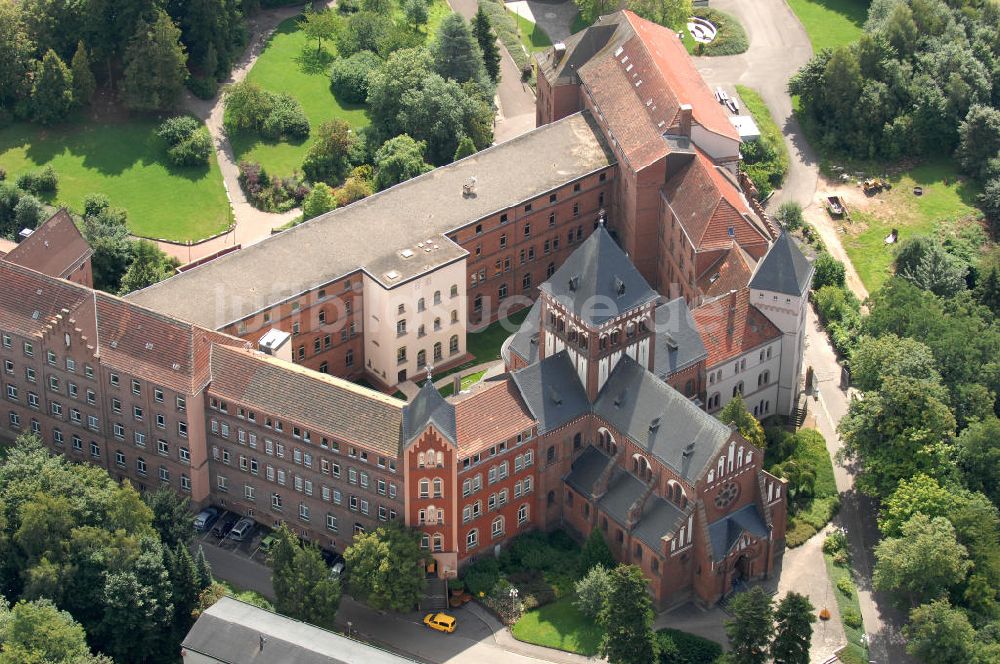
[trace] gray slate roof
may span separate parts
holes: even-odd
[[[590,445],[577,458],[572,464],[571,470],[563,480],[581,495],[591,497],[594,484],[611,461],[611,458],[598,448]]]
[[[562,351],[534,364],[512,373],[512,377],[519,390],[524,401],[532,415],[538,421],[538,433],[542,434],[559,427],[589,412],[590,405],[585,391],[566,351]]]
[[[665,535],[675,533],[685,518],[685,514],[675,504],[654,495],[647,500],[640,520],[633,530],[633,535],[654,549],[659,550],[661,538]]]
[[[674,389],[664,383],[625,354],[612,372],[594,404],[593,411],[691,483],[695,482],[708,461],[728,440],[732,433],[729,427],[705,412]]]
[[[758,538],[767,537],[769,532],[756,504],[750,504],[709,525],[709,534],[713,551],[713,559],[717,561],[725,557],[741,535],[745,531]]]
[[[609,43],[620,44],[635,34],[620,12],[602,18],[600,22],[570,36],[563,41],[567,51],[560,61],[555,59],[554,49],[550,48],[535,55],[539,66],[550,80],[554,79],[560,84],[576,82],[578,69],[590,61],[592,57],[602,50],[608,47]],[[616,35],[621,27],[620,34]]]
[[[418,393],[403,409],[402,427],[404,447],[410,443],[430,425],[440,432],[443,437],[453,443],[457,444],[456,422],[454,406],[446,401],[434,386],[432,380],[427,380]]]
[[[535,364],[538,359],[539,325],[541,302],[540,297],[535,301],[526,317],[518,329],[512,336],[510,343],[508,347],[528,364]]]
[[[680,297],[658,305],[655,310],[655,319],[656,341],[654,351],[654,373],[661,378],[665,378],[707,357],[708,353],[701,338],[690,310],[684,298]]]
[[[801,251],[791,234],[785,231],[778,238],[765,256],[760,262],[749,284],[750,288],[797,296],[802,295],[808,288],[814,268]]]
[[[540,289],[555,298],[591,327],[597,327],[629,310],[655,300],[659,297],[634,266],[627,255],[615,242],[602,223],[567,259],[551,278],[540,285]]]
[[[598,501],[598,507],[611,518],[621,525],[625,526],[629,509],[647,490],[647,485],[620,467],[615,469],[615,476],[608,482],[608,490]]]
[[[182,642],[182,647],[194,653],[200,653],[217,661],[236,664],[412,664],[414,660],[407,659],[311,625],[241,602],[230,597],[223,597],[201,615]]]

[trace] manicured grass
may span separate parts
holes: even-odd
[[[200,239],[225,230],[231,224],[231,211],[227,201],[220,171],[213,153],[210,165],[200,168],[179,168],[167,163],[164,144],[155,135],[156,121],[148,118],[121,122],[100,122],[81,120],[54,128],[42,128],[31,124],[16,123],[0,130],[0,167],[6,170],[11,181],[22,172],[50,164],[59,176],[59,191],[48,202],[80,211],[84,197],[91,193],[106,193],[113,205],[128,210],[129,229],[137,235],[183,241]]]
[[[923,164],[889,177],[893,189],[877,195],[885,202],[867,212],[852,212],[843,243],[846,251],[866,288],[873,293],[890,276],[895,246],[883,243],[893,228],[898,229],[900,241],[915,235],[931,235],[943,223],[974,223],[982,215],[975,206],[978,187],[960,176],[952,162],[943,160]],[[918,197],[913,194],[913,186],[923,187],[923,195]]]
[[[852,611],[860,616],[861,612],[858,597],[856,591],[849,597],[835,588],[839,579],[846,578],[852,581],[850,567],[841,567],[835,564],[831,555],[824,553],[824,558],[830,580],[835,589],[834,593],[841,618],[848,611]],[[865,633],[864,627],[854,628],[844,624],[845,635],[848,641],[848,646],[840,656],[841,660],[849,663],[858,662],[862,664],[869,661],[868,648],[863,644],[862,637]]]
[[[467,335],[467,351],[476,358],[476,363],[488,362],[500,358],[500,348],[507,337],[514,333],[527,316],[531,307],[526,307],[507,316],[506,321],[497,321],[481,331]]]
[[[546,32],[539,26],[526,18],[512,12],[511,13],[516,22],[518,29],[518,35],[521,42],[524,47],[529,53],[533,53],[549,47],[552,43]]]
[[[862,33],[862,27],[867,17],[868,2],[864,0],[788,0],[788,4],[799,19],[808,35],[815,53],[825,48],[833,48],[856,41]]]
[[[817,430],[803,429],[796,433],[799,442],[791,457],[814,467],[816,474],[813,498],[807,502],[797,504],[795,514],[790,514],[786,533],[786,544],[790,549],[799,546],[818,532],[830,521],[839,507],[839,496],[835,481],[833,467],[823,436]],[[780,460],[775,458],[776,452],[770,444],[765,459],[766,468],[770,469]]]
[[[511,627],[514,638],[525,642],[589,656],[596,655],[603,631],[573,605],[573,596],[567,595],[551,603],[526,613]]]
[[[317,54],[316,42],[308,40],[299,23],[299,17],[292,17],[281,23],[270,38],[267,45],[248,75],[248,79],[269,91],[288,93],[300,102],[314,132],[321,123],[333,119],[343,119],[356,129],[370,123],[363,105],[339,103],[330,89],[328,70],[335,56],[335,48],[331,42],[324,42],[322,49]],[[299,142],[265,141],[252,134],[241,133],[229,137],[237,160],[259,161],[271,175],[288,176],[294,171],[299,171],[311,141],[307,139]]]
[[[486,372],[486,370],[482,370],[469,375],[462,378],[460,384],[460,390],[466,390],[481,379]],[[453,388],[453,384],[451,382],[438,390],[442,396],[450,396],[454,393]]]

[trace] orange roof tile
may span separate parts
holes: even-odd
[[[455,404],[456,425],[459,448],[462,453],[470,453],[478,448],[510,438],[532,427],[536,423],[522,400],[512,380],[506,378],[473,393]]]
[[[76,226],[67,210],[63,208],[42,224],[30,235],[8,252],[6,260],[38,271],[53,277],[65,277],[70,273],[92,254],[92,250]]]
[[[767,317],[749,302],[750,298],[749,288],[743,288],[693,310],[693,315],[700,335],[708,352],[706,366],[709,370],[722,363],[747,352],[771,340],[779,339],[782,333]]]
[[[714,298],[745,287],[748,283],[756,265],[756,261],[740,247],[735,242],[731,242],[730,248],[719,256],[700,276],[698,280],[699,291],[707,298]]]

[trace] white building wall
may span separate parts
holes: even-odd
[[[699,148],[717,162],[739,160],[739,141],[727,137],[710,131],[698,124],[692,124],[691,131],[691,141]]]
[[[782,351],[782,340],[777,338],[773,341],[762,345],[734,358],[706,369],[706,374],[708,413],[718,413],[733,397],[733,391],[742,381],[743,385],[742,395],[747,409],[759,419],[778,412],[779,398],[779,387]],[[713,398],[718,394],[718,404]]]
[[[440,366],[461,356],[466,352],[466,323],[467,319],[466,280],[466,262],[464,258],[388,290],[365,273],[363,294],[365,318],[364,331],[365,337],[366,371],[372,374],[380,381],[390,386],[397,385],[401,370],[406,370],[406,379],[424,379],[427,366]],[[396,361],[399,348],[406,348],[406,361]],[[451,337],[458,335],[457,351],[450,351]],[[434,358],[434,345],[441,343],[441,359]],[[424,351],[425,366],[418,366],[419,351]],[[397,324],[405,319],[405,332],[399,334]],[[436,303],[435,294],[440,294],[440,300]],[[452,296],[452,286],[458,288]],[[422,298],[423,310],[418,307]]]
[[[777,412],[784,415],[790,415],[795,406],[797,396],[799,392],[803,373],[802,366],[804,351],[807,298],[805,293],[798,297],[774,292],[751,289],[750,302],[769,318],[783,333],[781,344],[782,348],[781,355],[782,359],[779,376],[779,392],[777,400]]]

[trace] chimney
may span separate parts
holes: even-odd
[[[561,61],[564,56],[566,52],[566,45],[562,42],[556,42],[553,47],[553,63],[557,64]]]
[[[691,104],[680,104],[679,110],[680,116],[680,134],[689,138],[691,137],[691,132],[692,114],[693,110]]]

